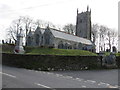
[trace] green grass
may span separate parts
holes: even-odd
[[[120,52],[115,54],[117,55],[115,56],[120,56]]]
[[[2,53],[15,53],[13,52],[14,50],[14,45],[4,44],[2,45],[0,45]]]
[[[68,55],[66,56],[70,55],[69,56],[75,55],[84,56],[97,56],[97,54],[87,51],[82,50],[78,50],[66,49],[62,49],[48,48],[34,47],[25,47],[25,51],[26,53],[24,54],[32,54],[36,55],[34,54],[41,55]],[[6,45],[2,45],[2,52],[5,53],[15,53],[13,52],[14,48],[14,45],[8,45],[4,44]]]
[[[105,56],[106,56],[110,55],[110,52],[105,52]]]
[[[78,50],[66,49],[62,49],[48,48],[34,47],[35,48],[31,47],[27,47],[25,48],[26,50],[26,54],[33,54],[46,55],[65,55],[70,56],[74,55],[87,56],[97,56],[97,54],[87,51],[82,50]]]

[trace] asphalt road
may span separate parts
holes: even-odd
[[[53,89],[53,90],[57,88],[117,88],[118,86],[117,80],[118,80],[117,76],[118,74],[117,70],[113,70],[93,71],[71,71],[49,72],[39,71],[29,70],[21,68],[17,68],[5,66],[2,67],[2,72],[0,72],[1,75],[2,73],[2,88],[44,88]],[[99,76],[94,76],[97,75]],[[112,79],[112,83],[111,81]],[[98,77],[100,78],[97,78]],[[103,77],[105,78],[102,78]]]
[[[118,70],[116,69],[112,69],[108,70],[91,70],[85,71],[87,70],[81,71],[56,71],[52,73],[56,73],[64,75],[72,76],[73,78],[77,78],[75,77],[79,78],[83,78],[85,80],[95,80],[93,81],[108,83],[114,86],[117,85],[118,85]]]

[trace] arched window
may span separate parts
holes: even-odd
[[[87,46],[86,47],[85,45],[84,50],[87,50]]]
[[[68,45],[68,49],[72,49],[72,46],[70,45]]]
[[[35,40],[37,47],[39,45],[39,41],[40,37],[38,33],[37,35],[36,33]]]
[[[45,34],[45,45],[49,45],[50,43],[50,36],[47,34]]]
[[[28,38],[28,46],[30,46],[32,42],[30,35]]]
[[[83,22],[81,18],[79,22],[82,23]]]
[[[79,49],[82,49],[82,43],[79,43],[78,46]]]
[[[74,44],[73,48],[76,49],[77,49],[76,44]]]
[[[113,46],[112,49],[113,52],[117,52],[117,50],[115,46]]]
[[[41,38],[41,46],[43,43],[43,35]]]
[[[68,49],[68,43],[65,43],[65,49]]]
[[[59,44],[58,45],[59,50],[60,49],[64,49],[64,46],[62,41],[61,40]]]

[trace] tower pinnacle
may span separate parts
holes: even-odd
[[[89,6],[87,4],[87,11],[89,11]]]
[[[77,9],[77,16],[78,14],[78,7]]]

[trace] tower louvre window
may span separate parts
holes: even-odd
[[[80,23],[82,23],[82,19],[80,19]]]

